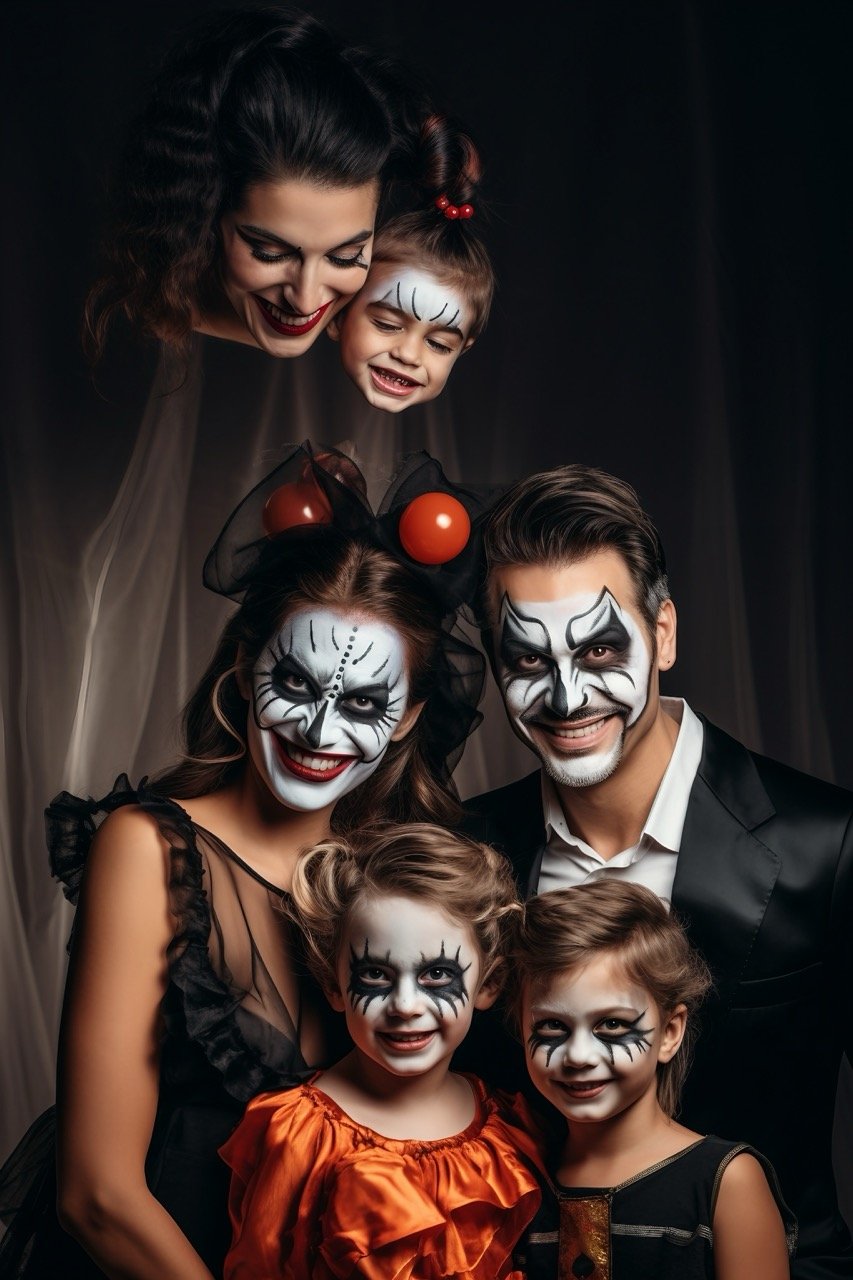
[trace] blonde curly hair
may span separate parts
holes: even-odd
[[[480,984],[501,989],[513,915],[522,911],[509,861],[491,847],[431,823],[383,824],[365,829],[347,839],[330,839],[306,850],[296,865],[290,892],[289,912],[304,936],[307,967],[326,992],[338,990],[336,965],[344,932],[354,907],[363,899],[400,895],[425,902],[471,930],[482,962]]]

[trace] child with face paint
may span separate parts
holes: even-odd
[[[431,156],[421,144],[424,121],[442,133],[429,96],[411,70],[363,47],[348,46],[337,33],[307,12],[254,6],[225,10],[202,19],[166,57],[145,107],[131,126],[113,188],[112,221],[105,240],[105,269],[86,299],[85,328],[90,354],[97,360],[114,317],[123,313],[136,331],[158,339],[185,356],[193,330],[253,346],[278,359],[302,356],[366,280],[378,207],[385,195],[419,182]]]
[[[323,839],[379,821],[453,821],[460,808],[450,780],[452,760],[474,722],[484,669],[477,653],[447,633],[455,604],[438,566],[422,573],[394,540],[395,512],[378,532],[358,467],[336,451],[319,453],[300,445],[233,512],[209,555],[203,581],[236,604],[186,711],[183,759],[135,788],[124,774],[101,801],[62,793],[46,810],[51,866],[77,911],[61,1031],[57,1108],[38,1120],[0,1176],[0,1201],[22,1204],[0,1244],[0,1275],[205,1280],[220,1275],[228,1243],[228,1170],[217,1155],[250,1098],[261,1090],[289,1088],[340,1057],[347,1045],[344,1029],[302,963],[300,934],[283,909],[300,852]],[[441,482],[439,465],[418,455],[406,494]],[[266,531],[266,486],[291,519]],[[453,1004],[453,1015],[478,997],[468,974],[465,991]],[[25,1169],[33,1179],[31,1196],[19,1196]],[[323,522],[303,525],[311,501]]]
[[[533,896],[525,904],[513,948],[514,1004],[532,1083],[549,1105],[554,1140],[544,1199],[518,1254],[528,1280],[567,1280],[571,1277],[671,1280],[787,1280],[797,1224],[783,1201],[774,1170],[767,1159],[748,1144],[693,1132],[674,1121],[690,1056],[694,1014],[712,982],[707,967],[664,902],[650,890],[633,883],[604,879]],[[737,1088],[737,1063],[732,1063],[732,1081],[720,1081],[720,1088]]]
[[[225,1280],[326,1280],[344,1276],[497,1279],[515,1275],[511,1251],[540,1202],[538,1163],[530,1116],[521,1097],[489,1090],[478,1078],[450,1072],[451,1057],[470,1027],[474,1011],[491,1005],[501,986],[510,918],[520,909],[508,864],[496,851],[428,823],[367,829],[349,842],[331,840],[308,851],[294,869],[290,911],[305,935],[308,966],[334,1008],[344,1014],[354,1048],[334,1066],[286,1093],[268,1092],[254,1099],[221,1153],[232,1171],[230,1206],[234,1237],[225,1265]]]
[[[479,199],[473,205],[480,176],[480,161],[472,141],[464,134],[450,132],[437,116],[423,128],[424,151],[431,156],[430,172],[423,185],[425,209],[395,217],[377,230],[371,265],[364,287],[329,324],[328,334],[339,341],[342,366],[352,381],[371,406],[392,413],[435,399],[443,390],[458,358],[470,347],[486,326],[496,282],[488,252],[474,229],[473,218],[482,215]]]

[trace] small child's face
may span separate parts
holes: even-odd
[[[611,1119],[656,1092],[658,1063],[673,1058],[683,1035],[683,1019],[681,1013],[665,1020],[649,992],[633,983],[615,957],[600,954],[583,967],[556,974],[546,983],[526,986],[523,1003],[522,1028],[530,1077],[537,1089],[571,1122],[598,1122]]]
[[[472,317],[470,305],[458,292],[427,271],[382,261],[371,268],[365,285],[329,327],[330,335],[339,339],[344,370],[372,406],[394,413],[439,396],[457,359],[473,340],[468,336]]]
[[[332,1005],[345,1013],[349,1032],[358,1051],[394,1076],[419,1076],[434,1069],[445,1071],[450,1058],[469,1030],[474,1008],[486,1007],[495,998],[489,988],[480,989],[481,962],[472,930],[425,901],[397,895],[362,898],[353,909],[343,936],[337,967],[339,992],[330,994]]]

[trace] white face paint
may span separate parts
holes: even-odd
[[[651,1092],[656,1096],[658,1063],[662,1037],[661,1015],[650,993],[632,983],[612,956],[599,955],[582,968],[560,973],[525,990],[521,1015],[529,1075],[535,1087],[571,1121],[596,1122],[612,1118]]]
[[[471,316],[470,308],[457,292],[428,271],[381,262],[372,266],[365,286],[331,327],[332,334],[340,337],[343,368],[368,401],[376,407],[393,413],[434,398],[441,392],[459,355],[467,347]]]
[[[636,723],[647,703],[652,661],[651,647],[643,630],[605,586],[599,594],[583,593],[556,601],[530,602],[502,596],[496,641],[499,677],[506,706],[517,733],[533,747],[550,776],[561,786],[587,786],[604,780],[615,770],[621,758],[626,730]]]
[[[355,906],[344,934],[337,966],[340,1001],[356,1051],[393,1075],[420,1075],[436,1067],[445,1067],[470,1027],[474,1008],[479,1006],[478,991],[481,966],[473,931],[423,900],[397,895],[361,899]]]
[[[406,710],[408,690],[404,641],[396,630],[381,623],[327,609],[307,607],[294,612],[261,652],[253,671],[253,714],[249,718],[248,739],[252,759],[273,794],[288,808],[309,812],[332,804],[369,777],[378,766]]]

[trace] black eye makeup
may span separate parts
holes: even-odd
[[[262,262],[274,264],[285,260],[304,257],[301,249],[258,228],[243,226],[236,226],[235,231],[240,238],[249,248],[253,257]],[[357,267],[367,271],[369,264],[363,255],[368,236],[361,242],[357,240],[329,251],[323,255],[333,265],[342,269]]]
[[[604,1047],[611,1064],[615,1065],[614,1049],[620,1046],[625,1052],[629,1061],[634,1062],[634,1049],[639,1055],[648,1051],[655,1027],[646,1028],[639,1025],[649,1010],[645,1010],[633,1019],[620,1016],[613,1016],[600,1019],[591,1033]],[[541,1018],[534,1023],[527,1041],[529,1056],[533,1057],[538,1049],[544,1046],[546,1050],[546,1065],[550,1065],[554,1051],[567,1042],[572,1034],[571,1028],[558,1018]]]
[[[451,1009],[457,1018],[460,1007],[468,1001],[469,997],[464,975],[471,966],[460,964],[461,946],[452,957],[446,954],[443,940],[439,954],[431,959],[422,954],[417,976],[418,986],[426,997],[432,1002],[441,1017],[445,1017],[445,1009]],[[361,956],[350,946],[350,978],[347,990],[353,1010],[361,1009],[362,1014],[366,1013],[372,1001],[378,998],[385,1000],[391,993],[398,975],[398,969],[392,961],[390,950],[381,959],[370,955],[369,940],[365,939]]]
[[[317,701],[321,694],[315,682],[290,653],[279,657],[266,679],[260,680],[256,686],[257,712],[259,716],[276,699],[281,698],[292,704],[305,704]]]
[[[645,1010],[633,1020],[616,1016],[602,1019],[593,1030],[593,1034],[607,1049],[611,1063],[615,1064],[614,1047],[621,1047],[625,1052],[629,1060],[633,1062],[633,1050],[640,1054],[648,1051],[654,1031],[654,1027],[646,1028],[638,1026],[649,1011]]]

